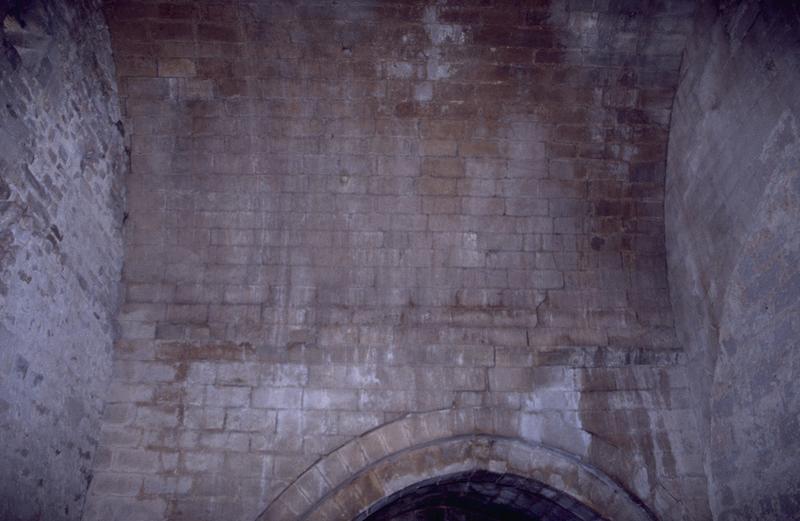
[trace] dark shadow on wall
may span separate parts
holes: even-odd
[[[488,521],[500,519],[504,521],[536,521],[542,519],[556,519],[564,521],[576,521],[603,518],[573,498],[534,480],[511,474],[502,474],[479,470],[458,473],[422,481],[388,497],[354,519],[358,521]]]
[[[53,32],[47,11],[35,2],[10,1],[4,5],[0,5],[0,20],[2,24],[0,28],[0,39],[2,43],[4,56],[13,69],[23,65],[26,70],[36,73],[37,69],[48,52],[52,41]]]

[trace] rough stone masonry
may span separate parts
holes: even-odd
[[[108,33],[98,2],[4,2],[0,2],[2,53],[0,57],[0,519],[12,521],[80,519],[100,435],[100,419],[112,365],[113,322],[119,307],[119,281],[122,264],[123,176],[128,164],[123,142],[121,118]]]
[[[800,372],[800,173],[800,101],[797,89],[800,73],[800,6],[793,2],[741,2],[722,10],[706,4],[698,13],[696,35],[688,44],[682,83],[676,99],[670,138],[666,199],[670,284],[679,333],[689,359],[692,392],[697,408],[714,519],[794,519],[800,512],[800,396],[797,391],[797,377]]]

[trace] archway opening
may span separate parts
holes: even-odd
[[[536,521],[552,520],[565,521],[599,520],[604,518],[572,497],[535,480],[512,474],[501,474],[482,470],[455,473],[442,477],[421,481],[385,498],[357,516],[354,521]]]

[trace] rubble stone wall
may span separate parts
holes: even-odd
[[[695,31],[689,41],[671,125],[666,197],[669,276],[679,337],[687,352],[693,401],[697,406],[714,519],[790,519],[800,513],[800,473],[796,454],[800,454],[800,397],[796,391],[800,357],[797,347],[800,336],[800,202],[800,103],[797,86],[800,76],[800,13],[797,3],[775,1],[726,4],[705,3],[700,10]]]
[[[116,316],[120,303],[120,281],[123,256],[122,228],[124,201],[124,175],[128,165],[108,32],[98,1],[0,1],[0,29],[0,520],[80,520],[100,436],[100,419],[111,371]]]

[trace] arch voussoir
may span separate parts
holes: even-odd
[[[607,475],[577,455],[530,436],[531,429],[522,429],[528,436],[520,436],[519,416],[483,408],[449,409],[409,415],[373,430],[351,441],[322,458],[286,488],[259,517],[257,521],[284,521],[289,518],[305,521],[332,519],[354,519],[387,498],[419,483],[446,476],[475,471],[487,471],[501,475],[518,476],[539,484],[547,491],[557,491],[554,497],[568,509],[573,502],[595,511],[603,518],[637,521],[651,521],[656,518],[642,502]]]

